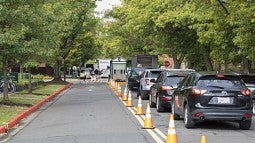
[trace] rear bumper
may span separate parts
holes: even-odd
[[[252,111],[250,110],[231,110],[213,109],[196,109],[191,113],[194,120],[206,120],[223,121],[238,121],[247,120],[251,120],[252,116]]]
[[[166,96],[167,97],[162,97],[160,98],[161,104],[163,107],[167,108],[171,108],[172,102],[172,97]]]

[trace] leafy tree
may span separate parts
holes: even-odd
[[[40,41],[38,39],[40,34],[36,31],[38,22],[36,16],[35,12],[38,4],[43,3],[42,0],[29,1],[23,0],[2,0],[0,3],[0,27],[1,31],[0,36],[0,56],[2,64],[4,85],[3,95],[3,102],[8,102],[7,74],[10,68],[15,64],[20,61],[26,61],[37,55],[40,53],[39,50]]]

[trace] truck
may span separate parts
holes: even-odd
[[[158,56],[156,55],[152,55],[142,54],[140,55],[136,55],[132,56],[131,63],[131,68],[137,67],[150,68],[158,68]]]
[[[98,59],[98,67],[100,71],[103,70],[110,69],[110,65],[111,59]]]
[[[99,76],[102,78],[108,78],[109,80],[110,74],[110,69],[111,63],[111,59],[98,59],[98,70],[99,70],[101,75]]]
[[[158,59],[157,55],[148,55],[144,54],[142,55],[136,55],[132,56],[131,63],[131,69],[128,71],[127,76],[127,85],[130,90],[138,90],[140,85],[140,77],[143,72],[147,69],[149,68],[152,69],[157,69],[158,67]]]

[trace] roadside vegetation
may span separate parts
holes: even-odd
[[[47,84],[41,85],[33,89],[33,93],[31,94],[26,90],[25,90],[18,92],[13,93],[9,95],[9,103],[7,104],[1,104],[0,102],[0,124],[5,123],[3,122],[8,122],[14,117],[23,111],[34,105],[51,94],[65,86],[66,85],[60,84]],[[0,97],[0,99],[1,101],[3,97]]]

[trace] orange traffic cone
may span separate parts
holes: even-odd
[[[119,85],[118,88],[117,95],[120,97],[122,97],[121,87]]]
[[[129,93],[126,107],[133,107],[132,96],[131,91],[129,91]]]
[[[111,87],[114,91],[114,88],[115,84],[113,80],[111,80]]]
[[[171,114],[170,117],[169,125],[167,138],[166,143],[178,143],[178,141],[175,129],[174,118],[173,114]]]
[[[154,127],[151,115],[150,107],[149,103],[147,103],[147,107],[145,117],[143,129],[153,129],[156,127]]]
[[[201,139],[200,143],[207,143],[206,136],[202,135],[201,138]]]
[[[127,87],[125,87],[122,98],[123,101],[127,101],[128,99],[128,94],[127,96],[128,90],[127,92]]]
[[[114,90],[116,93],[118,89],[118,82],[115,81],[115,85]]]
[[[139,96],[137,110],[136,115],[144,115],[142,104],[142,101],[141,96]]]

